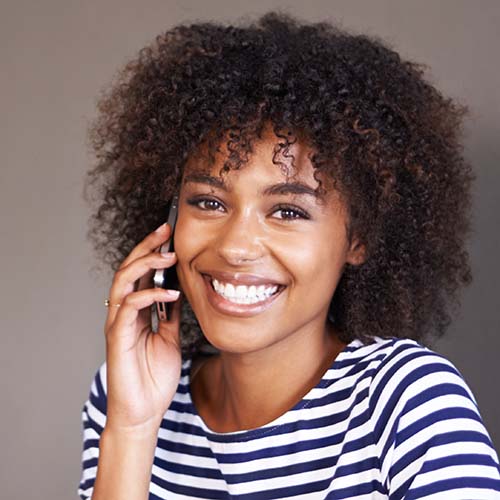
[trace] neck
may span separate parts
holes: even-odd
[[[285,342],[279,342],[263,350],[249,353],[236,353],[222,352],[213,358],[200,370],[205,376],[197,377],[200,384],[195,403],[202,417],[210,428],[217,432],[230,432],[259,427],[275,419],[286,412],[302,399],[321,379],[345,344],[340,341],[329,323],[322,328],[322,334],[318,335],[309,330],[298,332]]]

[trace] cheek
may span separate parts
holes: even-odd
[[[346,260],[347,252],[346,242],[336,234],[323,234],[322,237],[299,242],[284,249],[281,253],[283,263],[293,276],[298,285],[310,287],[311,294],[318,290],[318,293],[324,294],[328,289],[333,294],[335,288],[342,274]]]
[[[181,208],[178,218],[175,231],[175,249],[177,256],[179,262],[185,262],[190,260],[199,252],[201,248],[207,241],[207,235],[205,230],[204,232],[204,225],[197,221]]]
[[[177,259],[177,263],[176,268],[180,284],[185,293],[189,294],[188,289],[188,284],[186,277],[189,271],[189,266],[195,256],[199,253],[201,245],[199,239],[199,232],[194,231],[188,219],[180,214],[176,225],[174,237],[174,246]]]
[[[318,245],[316,246],[300,247],[295,249],[287,260],[289,269],[296,269],[297,278],[305,278],[311,280],[324,282],[325,281],[330,281],[336,277],[341,271],[344,263],[343,254],[338,248],[329,248]]]
[[[184,261],[192,251],[192,247],[195,242],[193,238],[188,238],[189,230],[189,224],[186,223],[186,219],[179,215],[175,230],[174,241],[175,251],[179,262]]]

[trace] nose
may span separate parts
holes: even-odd
[[[216,239],[216,248],[217,254],[225,260],[230,265],[236,266],[247,263],[253,263],[260,260],[265,252],[265,247],[263,239],[263,231],[256,215],[248,214],[232,214],[220,229]]]

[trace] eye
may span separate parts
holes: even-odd
[[[274,208],[272,214],[281,213],[281,216],[277,217],[279,219],[285,221],[292,221],[298,219],[310,219],[310,216],[303,210],[297,207],[289,205],[279,205]],[[222,203],[216,199],[208,197],[196,197],[187,200],[188,204],[206,212],[212,212],[224,210],[224,207]]]
[[[214,210],[213,206],[218,205],[222,206],[220,202],[212,198],[190,198],[192,199],[186,201],[189,205],[193,205],[195,207],[201,208],[201,210],[209,211],[213,211]],[[199,203],[206,203],[208,207],[209,208],[202,208]],[[212,208],[209,207],[211,206]]]
[[[289,221],[297,219],[310,219],[309,215],[303,210],[293,206],[285,205],[279,205],[275,211],[275,212],[281,212],[283,216],[278,218]]]

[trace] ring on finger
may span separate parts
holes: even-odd
[[[104,302],[105,307],[109,308],[110,307],[116,307],[118,308],[122,305],[119,303],[111,303],[109,299],[107,297]]]

